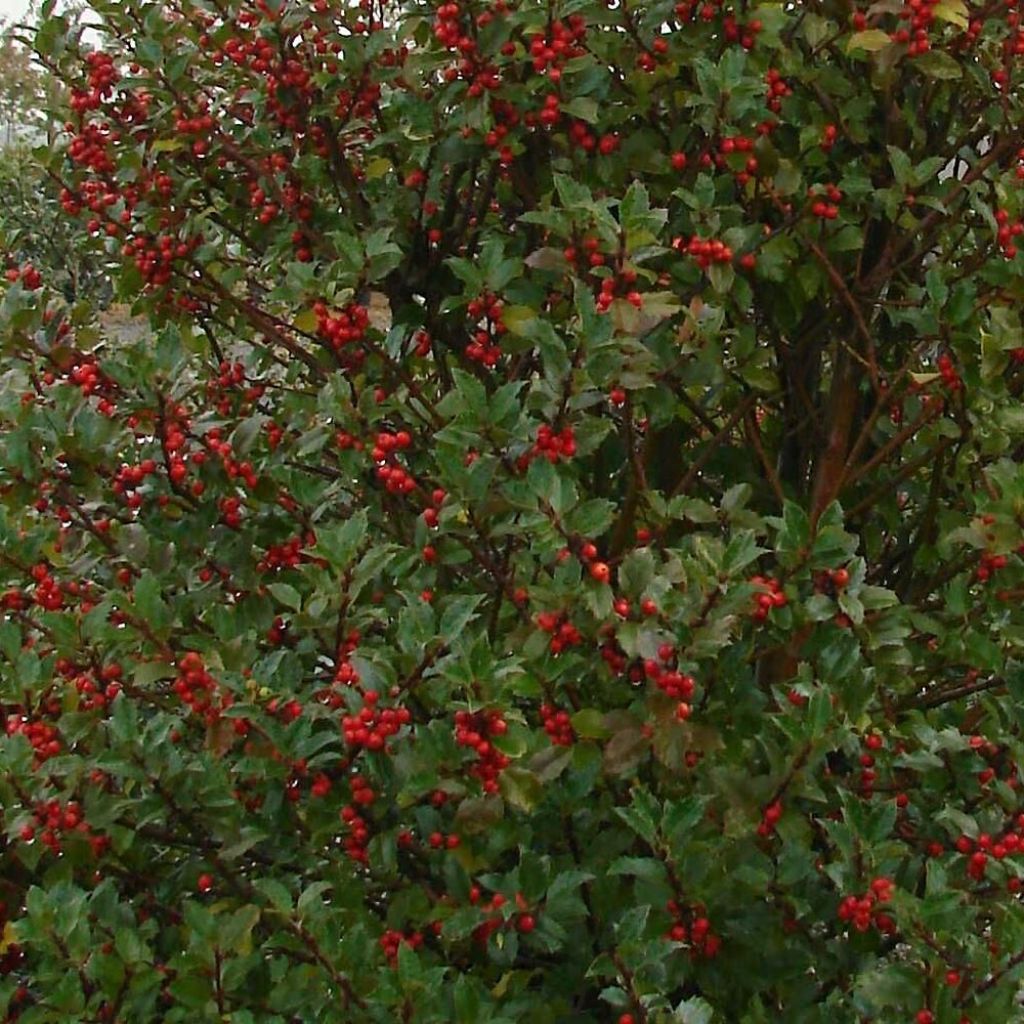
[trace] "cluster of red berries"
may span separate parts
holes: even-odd
[[[490,900],[481,905],[480,901],[482,893],[478,885],[473,885],[470,890],[469,898],[470,904],[478,907],[490,917],[473,930],[473,939],[483,946],[492,934],[503,926],[505,920],[501,909],[509,902],[502,893],[495,893]],[[520,933],[529,934],[536,929],[536,918],[522,894],[517,892],[515,896],[516,909],[520,912],[509,921]]]
[[[932,48],[928,33],[935,17],[934,8],[942,0],[907,0],[898,15],[901,20],[908,23],[907,27],[900,28],[890,34],[890,38],[897,43],[907,45],[907,56],[913,57],[926,53]]]
[[[284,569],[293,568],[308,560],[308,556],[303,553],[304,549],[315,547],[316,541],[316,535],[312,530],[306,533],[296,535],[281,544],[268,546],[266,552],[257,564],[258,571],[267,572]]]
[[[120,140],[120,132],[112,131],[110,127],[91,123],[82,124],[77,128],[72,122],[67,122],[64,127],[66,132],[72,136],[67,151],[69,158],[75,163],[88,168],[99,174],[111,174],[116,170],[116,166],[109,151],[110,144]],[[61,194],[62,205],[65,210],[76,214],[81,211],[80,200],[70,190],[64,189]]]
[[[824,153],[830,152],[834,146],[838,136],[838,129],[836,125],[832,123],[828,123],[823,127],[820,147]]]
[[[936,362],[936,366],[941,378],[943,385],[950,391],[954,392],[959,390],[962,386],[962,381],[950,356],[946,353],[941,353]]]
[[[25,289],[31,291],[39,289],[42,284],[42,277],[38,270],[36,270],[32,264],[26,264],[19,268],[11,268],[7,270],[5,276],[8,282],[13,283],[20,281]]]
[[[89,355],[82,355],[74,360],[67,370],[66,379],[79,388],[83,396],[87,397],[111,387],[111,383],[102,373],[94,357]],[[44,377],[44,382],[49,384],[56,380],[55,376],[51,378]]]
[[[411,712],[405,707],[379,709],[377,705],[380,696],[376,691],[369,690],[363,694],[365,705],[357,714],[344,716],[342,720],[342,729],[345,742],[348,746],[376,751],[384,750],[388,739],[411,721]]]
[[[62,747],[59,733],[56,727],[46,722],[33,720],[23,715],[9,715],[5,722],[5,731],[8,736],[21,735],[27,739],[33,748],[34,756],[34,766],[37,767],[48,759],[61,753]]]
[[[599,293],[596,300],[597,311],[602,313],[607,312],[616,298],[616,293],[621,290],[626,301],[638,309],[643,306],[643,295],[634,287],[637,280],[637,272],[631,268],[624,268],[618,276],[606,277],[602,279]]]
[[[675,648],[670,643],[659,646],[658,659],[647,659],[643,666],[644,675],[655,683],[668,697],[679,702],[676,711],[676,716],[681,722],[689,718],[692,710],[688,702],[692,700],[696,685],[693,677],[680,671],[674,667],[670,667],[676,656]]]
[[[768,107],[774,114],[781,111],[782,100],[792,94],[792,89],[783,78],[780,71],[771,67],[766,73],[765,78],[767,91],[766,102]]]
[[[54,611],[58,610],[63,606],[64,598],[61,586],[51,574],[49,569],[43,562],[32,567],[31,574],[36,584],[33,596],[36,604],[45,610]]]
[[[238,529],[241,525],[244,506],[241,499],[236,496],[225,496],[220,499],[218,504],[222,523],[232,529]]]
[[[843,898],[837,912],[840,920],[851,923],[857,931],[866,932],[873,925],[883,934],[892,934],[896,929],[895,923],[890,915],[880,908],[891,901],[894,885],[890,879],[883,877],[876,877],[870,884],[868,891],[862,896],[849,895]]]
[[[722,20],[723,35],[728,43],[737,44],[748,51],[754,48],[758,34],[763,30],[763,23],[758,19],[753,19],[742,25],[732,11],[727,10]],[[677,19],[684,24],[698,19],[706,23],[712,21],[722,13],[725,0],[679,0],[674,7]]]
[[[755,595],[752,617],[756,622],[762,622],[767,619],[772,609],[785,606],[788,600],[778,579],[756,575],[749,580],[754,585],[768,589]]]
[[[88,90],[73,89],[70,105],[75,112],[82,113],[99,108],[102,101],[112,97],[114,87],[120,79],[120,75],[115,65],[113,55],[100,51],[92,51],[84,55],[84,60],[87,70],[87,78]]]
[[[644,49],[637,55],[636,66],[646,73],[652,73],[658,68],[658,58],[667,55],[669,48],[667,40],[658,35],[652,42],[649,49]]]
[[[354,805],[347,805],[340,810],[340,817],[342,821],[348,828],[348,832],[343,841],[343,847],[350,858],[358,863],[365,865],[369,862],[367,847],[370,839],[370,835],[366,822]],[[369,792],[372,798],[372,790],[358,790],[353,789],[353,799],[359,802],[360,795],[365,792]]]
[[[666,905],[666,909],[674,921],[664,936],[671,942],[688,943],[692,957],[703,956],[710,959],[716,957],[721,947],[721,938],[711,930],[711,925],[702,907],[698,906],[688,907],[671,898]],[[690,919],[689,928],[685,922]]]
[[[455,738],[458,745],[474,749],[476,760],[470,767],[470,772],[482,781],[485,793],[496,793],[498,789],[498,778],[509,763],[509,758],[498,750],[492,742],[493,738],[503,736],[507,731],[507,723],[500,711],[493,710],[485,712],[473,713],[461,711],[455,713]]]
[[[440,509],[443,504],[446,497],[446,492],[440,488],[435,488],[431,493],[431,505],[424,509],[422,517],[427,527],[431,529],[436,529],[439,521]]]
[[[303,706],[299,700],[295,699],[283,702],[275,697],[270,700],[266,706],[268,713],[277,717],[287,725],[295,721],[303,714]],[[226,704],[230,703],[230,695],[223,697],[222,702]]]
[[[488,292],[468,302],[467,311],[476,328],[472,335],[472,339],[466,346],[465,353],[468,358],[490,368],[496,365],[501,355],[499,340],[502,335],[506,334],[508,329],[503,320],[503,305],[497,296]]]
[[[213,677],[207,670],[201,654],[189,651],[179,659],[178,666],[179,673],[171,688],[193,712],[200,713],[210,708],[212,696],[216,689],[216,683]]]
[[[446,835],[439,831],[434,831],[429,835],[427,840],[430,847],[434,849],[455,849],[460,845],[461,841],[459,836],[453,833]]]
[[[279,615],[274,617],[270,627],[268,627],[266,634],[267,641],[274,646],[279,646],[285,644],[289,638],[289,623],[281,616]]]
[[[869,798],[873,795],[877,777],[874,754],[884,747],[884,739],[879,733],[869,733],[864,738],[864,745],[866,749],[860,756],[859,761],[861,768],[859,783],[861,796]],[[898,804],[902,802],[901,798],[897,798]]]
[[[576,443],[573,427],[568,425],[557,431],[548,424],[542,424],[538,429],[534,445],[523,457],[527,465],[533,458],[542,457],[554,464],[563,459],[571,459],[576,453]]]
[[[587,236],[582,240],[581,247],[585,256],[585,264],[592,269],[606,264],[606,256],[600,252],[600,240],[592,236]],[[569,245],[563,251],[563,256],[569,264],[576,266],[581,256],[579,249],[576,245]]]
[[[1024,220],[1018,218],[1012,221],[1008,210],[1000,207],[994,215],[998,226],[997,235],[997,241],[1005,258],[1010,261],[1016,257],[1018,250],[1014,240],[1024,232]],[[1024,163],[1018,166],[1018,173],[1024,171]],[[1024,177],[1024,173],[1021,173],[1018,177]]]
[[[207,382],[207,394],[221,415],[226,417],[232,414],[234,410],[233,398],[247,381],[244,365],[239,362],[231,363],[225,360],[220,363],[218,376]],[[241,391],[241,402],[238,412],[244,415],[248,410],[249,404],[258,401],[266,393],[263,385],[255,384]]]
[[[536,33],[529,39],[528,48],[534,71],[540,75],[547,71],[549,79],[557,83],[561,76],[561,70],[565,62],[583,55],[586,51],[582,45],[586,37],[586,20],[581,14],[571,14],[564,23],[561,19],[556,19],[551,22],[547,34]]]
[[[978,582],[988,582],[996,571],[1003,569],[1007,566],[1008,562],[1007,556],[1002,554],[994,554],[983,552],[980,557],[979,564],[975,571],[975,577]]]
[[[102,668],[97,679],[85,673],[78,674],[74,681],[75,688],[81,696],[79,707],[83,710],[104,709],[121,691],[122,668],[117,662],[106,665]]]
[[[681,253],[692,257],[702,270],[706,270],[713,265],[730,264],[733,259],[733,249],[718,239],[702,239],[694,234],[689,240],[678,238],[673,240],[672,247]]]
[[[249,183],[250,198],[249,203],[251,208],[259,211],[257,218],[262,225],[269,225],[280,213],[280,207],[277,202],[269,201],[265,191],[255,180]]]
[[[395,433],[383,431],[377,433],[371,455],[377,466],[376,475],[390,494],[408,494],[416,489],[417,483],[404,467],[396,461],[398,454],[409,449],[412,443],[412,437],[407,431],[401,430]]]
[[[565,649],[579,644],[582,638],[578,630],[568,619],[566,613],[550,612],[542,612],[537,615],[537,624],[539,628],[552,635],[549,646],[552,653],[556,655],[561,653]]]
[[[387,929],[378,941],[390,966],[397,967],[399,946],[404,943],[412,950],[416,950],[422,945],[423,939],[422,933],[414,931],[407,934],[394,929]]]
[[[765,807],[762,813],[762,819],[757,828],[757,834],[762,837],[768,837],[774,833],[783,813],[783,806],[780,800],[776,800]]]
[[[152,237],[145,234],[136,234],[131,240],[126,241],[122,249],[122,255],[133,260],[137,268],[149,286],[158,287],[169,283],[174,272],[175,264],[187,259],[202,243],[202,236],[197,235],[190,238],[180,239],[168,234]]]
[[[745,187],[758,172],[759,164],[757,157],[753,153],[755,142],[754,138],[744,135],[724,136],[719,142],[714,154],[708,151],[703,152],[699,159],[701,167],[709,170],[713,164],[718,170],[732,172],[738,187]]]
[[[1016,831],[1009,827],[1001,837],[993,838],[989,833],[981,833],[975,841],[965,835],[959,836],[954,845],[955,850],[968,858],[967,865],[967,873],[972,879],[979,881],[985,876],[990,858],[1000,861],[1009,856],[1015,856],[1024,852],[1024,814],[1018,814],[1015,819]],[[1012,892],[1020,892],[1023,884],[1019,878],[1014,877],[1009,880],[1008,889]],[[942,846],[936,843],[929,850],[936,855],[942,854]]]
[[[832,183],[828,183],[822,186],[812,186],[808,193],[809,198],[812,202],[811,209],[813,216],[823,220],[833,220],[837,218],[839,213],[839,204],[843,197],[842,191]]]
[[[145,459],[134,466],[123,465],[118,469],[112,484],[112,491],[118,495],[126,495],[125,499],[129,508],[137,508],[141,506],[143,496],[136,491],[145,481],[146,477],[154,475],[157,471],[157,465],[154,459]]]
[[[71,801],[62,806],[58,799],[38,802],[33,809],[34,824],[27,823],[20,828],[19,838],[26,843],[31,842],[36,838],[54,854],[60,854],[62,837],[68,833],[76,833],[87,837],[95,855],[100,856],[109,846],[109,836],[91,833],[91,827],[85,820],[79,802]]]
[[[545,702],[540,708],[540,713],[543,727],[549,737],[552,744],[558,746],[572,746],[576,738],[569,713]]]
[[[332,316],[325,303],[318,301],[312,306],[317,319],[317,333],[335,352],[339,352],[346,346],[360,342],[364,337],[370,322],[368,309],[356,303],[349,303],[343,310]]]
[[[186,431],[190,428],[186,409],[181,405],[167,408],[160,426],[161,443],[166,456],[169,478],[173,484],[180,485],[188,475],[188,469],[185,459],[187,440]]]

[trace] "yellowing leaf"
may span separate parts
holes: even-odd
[[[969,24],[968,8],[964,0],[942,0],[932,8],[933,16],[952,23],[963,29],[967,29]]]
[[[383,176],[391,169],[391,162],[386,158],[382,157],[378,157],[367,164],[365,168],[365,175],[368,180],[374,180]]]
[[[299,313],[294,319],[294,325],[296,329],[306,332],[312,332],[316,330],[318,323],[318,319],[316,313],[310,308]]]
[[[503,309],[502,321],[510,332],[518,336],[524,336],[528,333],[529,327],[537,318],[536,310],[529,306],[523,305],[515,305]]]
[[[847,52],[860,49],[869,52],[874,52],[882,49],[891,43],[890,34],[878,29],[870,29],[853,34],[848,41],[846,48]]]

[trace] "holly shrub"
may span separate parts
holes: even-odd
[[[67,86],[66,126],[45,167],[61,189],[63,228],[117,269],[116,293],[147,325],[133,337],[107,337],[86,302],[67,305],[41,267],[9,263],[2,299],[0,650],[2,654],[0,1007],[17,1022],[481,1022],[1005,1024],[1024,1019],[1017,997],[1024,971],[1024,411],[1024,255],[1024,33],[1018,0],[883,0],[863,9],[844,2],[521,0],[92,0],[84,32],[44,3],[36,57]]]

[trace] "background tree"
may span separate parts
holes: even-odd
[[[12,266],[2,304],[2,605],[3,1000],[9,1020],[84,1021],[975,1022],[1016,1021],[1024,950],[1020,707],[1024,629],[1021,270],[1021,30],[1017,3],[799,4],[385,3],[92,0],[92,35],[45,7],[36,40],[39,62],[70,89],[66,136],[48,159],[69,224],[121,270],[117,290],[152,322],[138,342],[106,340],[84,303],[67,308],[37,266]]]

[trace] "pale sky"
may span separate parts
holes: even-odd
[[[28,0],[0,0],[0,17],[10,21],[15,21],[20,18],[24,14],[28,7]]]

